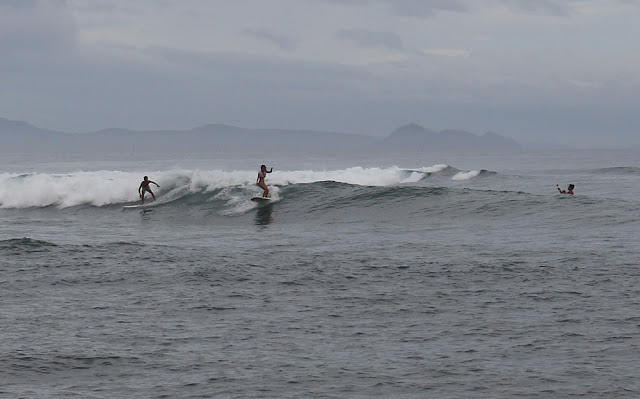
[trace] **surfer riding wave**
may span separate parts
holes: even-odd
[[[150,183],[154,184],[158,187],[160,187],[157,183],[148,179],[148,176],[144,176],[143,180],[140,185],[138,190],[141,200],[141,204],[144,205],[145,195],[146,192],[148,192],[152,195],[154,202],[156,199],[155,195],[152,191],[150,187]]]
[[[265,165],[261,165],[261,169],[258,173],[256,184],[261,188],[263,189],[263,192],[262,197],[267,198],[269,193],[269,190],[265,182],[266,174],[268,173],[272,173],[273,169],[273,167],[269,170],[268,171]]]

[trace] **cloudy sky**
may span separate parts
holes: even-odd
[[[490,130],[526,142],[553,142],[578,146],[640,144],[640,0],[12,0],[0,0],[0,117],[31,122],[40,127],[79,132],[115,127],[138,129],[183,129],[214,122],[254,128],[304,128],[385,136],[398,127],[411,121],[433,129],[457,128],[480,134]]]

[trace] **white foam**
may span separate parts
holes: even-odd
[[[137,188],[141,178],[122,172],[113,171],[109,172],[78,172],[67,174],[36,174],[20,175],[4,173],[0,175],[0,208],[18,208],[50,206],[54,205],[63,208],[83,204],[88,204],[99,206],[117,202],[122,202],[132,199],[137,199]]]
[[[251,200],[249,196],[241,194],[233,190],[222,189],[213,199],[218,199],[225,200],[227,208],[219,213],[226,216],[234,216],[243,214],[262,205]],[[271,199],[271,203],[280,201],[280,189],[276,186],[269,186],[269,196]],[[263,191],[255,192],[256,196],[260,195]]]
[[[403,183],[414,183],[419,181],[424,177],[424,173],[414,172],[412,172],[408,178],[407,178],[400,182]]]
[[[460,172],[453,176],[451,180],[467,180],[475,177],[479,175],[481,171],[468,171],[464,172]]]
[[[436,173],[441,171],[449,167],[448,165],[444,164],[439,164],[428,167],[424,167],[417,170],[423,173]]]

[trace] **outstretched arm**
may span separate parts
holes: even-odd
[[[154,184],[158,187],[161,187],[156,183],[157,182],[152,181],[150,182]]]
[[[268,171],[267,172],[267,173],[271,173],[273,171],[273,167]]]

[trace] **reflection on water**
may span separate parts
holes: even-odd
[[[265,226],[269,225],[272,221],[272,214],[273,208],[270,203],[266,205],[258,207],[255,218],[255,224],[261,226]]]

